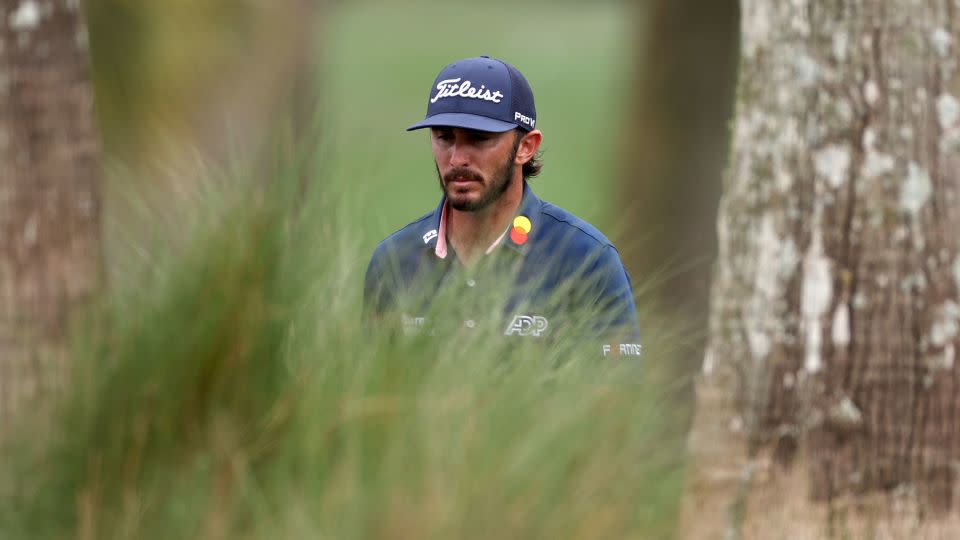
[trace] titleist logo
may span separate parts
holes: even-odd
[[[462,78],[457,78],[439,81],[436,87],[438,93],[429,101],[434,104],[440,99],[448,97],[460,97],[490,101],[496,103],[501,103],[501,98],[505,96],[499,91],[492,92],[483,85],[478,88],[472,86],[472,84],[470,80],[460,82]]]

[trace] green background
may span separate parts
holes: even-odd
[[[325,132],[333,174],[362,199],[364,245],[371,250],[375,242],[435,207],[440,194],[426,132],[404,132],[407,126],[423,118],[434,78],[441,68],[455,59],[483,55],[500,58],[518,67],[534,88],[539,127],[543,132],[544,172],[530,183],[538,195],[573,212],[608,233],[617,222],[612,194],[616,182],[618,145],[628,83],[633,74],[629,67],[631,14],[619,3],[549,5],[544,3],[516,2],[503,9],[490,9],[487,4],[389,3],[346,4],[332,12],[324,42],[323,99],[328,105],[321,129]]]

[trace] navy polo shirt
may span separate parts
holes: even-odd
[[[561,208],[539,199],[525,182],[523,198],[513,223],[521,223],[523,231],[507,231],[501,242],[469,269],[462,264],[452,250],[443,258],[436,251],[445,199],[441,199],[437,208],[386,238],[376,247],[365,276],[364,307],[368,318],[400,324],[408,333],[435,332],[441,322],[472,330],[487,330],[508,340],[539,340],[546,343],[560,339],[572,339],[604,356],[639,356],[641,351],[639,331],[631,283],[614,245],[594,227]]]

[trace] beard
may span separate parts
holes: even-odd
[[[496,170],[488,181],[479,173],[466,168],[458,168],[452,169],[445,175],[441,175],[437,166],[437,173],[441,188],[452,208],[459,211],[474,212],[485,209],[500,199],[511,185],[515,165],[513,164],[518,149],[515,147],[508,159]],[[470,180],[481,186],[480,196],[476,199],[471,199],[449,188],[449,183],[458,178]]]

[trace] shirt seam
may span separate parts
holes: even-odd
[[[566,224],[568,226],[576,229],[602,247],[613,247],[615,251],[616,249],[609,240],[606,241],[596,238],[591,232],[568,220],[553,215],[542,210],[542,214],[552,219],[557,222]]]
[[[388,243],[394,241],[396,236],[417,225],[430,218],[434,215],[434,212],[429,212],[421,217],[403,226],[391,233],[385,238],[378,243],[375,249],[380,247],[380,246]]]

